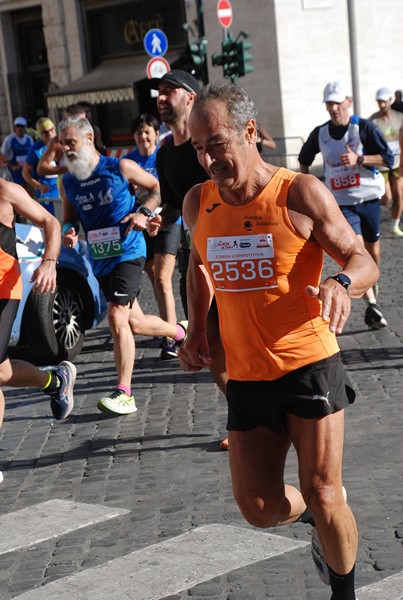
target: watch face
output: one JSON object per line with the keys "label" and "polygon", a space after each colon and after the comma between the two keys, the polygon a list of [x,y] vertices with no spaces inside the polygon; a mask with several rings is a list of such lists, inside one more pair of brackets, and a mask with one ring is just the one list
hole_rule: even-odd
{"label": "watch face", "polygon": [[335,278],[346,288],[348,288],[351,284],[351,280],[348,276],[343,273],[339,273]]}

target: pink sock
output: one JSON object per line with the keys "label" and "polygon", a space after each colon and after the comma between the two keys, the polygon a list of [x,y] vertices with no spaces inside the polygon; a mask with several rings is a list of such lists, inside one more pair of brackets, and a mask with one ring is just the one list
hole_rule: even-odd
{"label": "pink sock", "polygon": [[130,397],[131,395],[131,388],[122,384],[118,384],[117,387],[118,390],[123,391],[126,395]]}
{"label": "pink sock", "polygon": [[181,325],[177,323],[176,325],[177,329],[177,334],[175,338],[174,339],[175,342],[178,342],[184,339],[186,333],[184,329]]}

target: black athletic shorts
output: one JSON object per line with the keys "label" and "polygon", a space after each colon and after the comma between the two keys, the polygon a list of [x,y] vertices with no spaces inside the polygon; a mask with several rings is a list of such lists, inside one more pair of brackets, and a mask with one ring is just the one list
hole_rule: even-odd
{"label": "black athletic shorts", "polygon": [[153,259],[155,254],[170,254],[176,256],[177,254],[181,237],[181,224],[175,223],[168,225],[159,232],[157,236],[151,237],[145,230],[144,237],[146,242],[147,252],[147,261]]}
{"label": "black athletic shorts", "polygon": [[116,304],[126,306],[129,302],[131,307],[139,292],[142,274],[145,262],[144,256],[139,258],[119,263],[108,274],[97,277],[98,281],[107,301],[112,302]]}
{"label": "black athletic shorts", "polygon": [[229,380],[227,390],[228,414],[227,430],[245,431],[253,429],[259,425],[263,425],[278,433],[285,430],[287,414],[292,414],[302,418],[310,419],[319,418],[332,414],[344,408],[355,400],[355,392],[346,382],[346,376],[340,357],[340,352],[333,356],[302,367],[274,381],[243,381]]}
{"label": "black athletic shorts", "polygon": [[8,357],[8,349],[12,328],[19,305],[20,300],[12,299],[1,299],[0,302],[0,363],[4,362]]}

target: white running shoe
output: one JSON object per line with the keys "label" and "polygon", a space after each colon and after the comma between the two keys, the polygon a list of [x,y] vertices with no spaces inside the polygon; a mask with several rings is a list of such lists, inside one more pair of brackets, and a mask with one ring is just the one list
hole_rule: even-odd
{"label": "white running shoe", "polygon": [[394,236],[399,237],[403,237],[403,231],[397,226],[398,227],[393,227],[391,230],[391,234]]}
{"label": "white running shoe", "polygon": [[124,415],[133,413],[137,411],[134,396],[129,396],[124,392],[116,388],[110,395],[111,396],[101,398],[97,403],[97,406],[99,410],[120,415]]}

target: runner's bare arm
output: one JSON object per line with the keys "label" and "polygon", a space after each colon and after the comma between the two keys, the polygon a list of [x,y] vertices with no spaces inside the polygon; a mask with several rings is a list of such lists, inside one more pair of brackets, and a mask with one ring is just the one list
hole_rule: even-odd
{"label": "runner's bare arm", "polygon": [[340,155],[341,164],[346,165],[353,166],[357,164],[357,159],[362,155],[362,159],[361,165],[380,166],[387,166],[387,165],[384,159],[380,154],[372,155],[365,154],[361,155],[358,154],[351,149],[347,143],[346,148],[346,152]]}
{"label": "runner's bare arm", "polygon": [[31,186],[35,190],[39,191],[41,194],[49,191],[49,186],[40,182],[32,176],[33,171],[33,167],[24,161],[22,169],[22,175],[27,184]]}
{"label": "runner's bare arm", "polygon": [[147,199],[143,204],[153,212],[161,203],[160,190],[159,183],[156,177],[138,165],[135,161],[128,159],[122,159],[120,162],[120,166],[122,173],[127,180],[128,181],[133,184],[148,191],[148,195]]}
{"label": "runner's bare arm", "polygon": [[350,297],[359,299],[377,280],[379,276],[378,268],[342,214],[332,193],[314,176],[301,174],[296,177],[290,187],[287,206],[291,221],[298,233],[307,240],[314,238],[321,246],[325,252],[341,266],[341,270],[351,279],[352,283],[348,295],[344,288],[333,279],[326,279],[318,287],[308,286],[307,293],[312,296],[317,296],[322,302],[322,315],[323,319],[330,322],[330,329],[340,334],[349,316],[351,305]]}
{"label": "runner's bare arm", "polygon": [[65,247],[71,248],[75,246],[78,241],[78,234],[80,226],[80,222],[78,214],[73,204],[68,200],[62,180],[59,185],[59,191],[62,202],[63,213],[62,224],[62,241]]}
{"label": "runner's bare arm", "polygon": [[63,157],[63,150],[57,136],[49,141],[39,161],[37,168],[38,174],[42,176],[49,175],[57,175],[66,173],[68,170],[66,166],[57,164]]}
{"label": "runner's bare arm", "polygon": [[[152,213],[160,204],[161,200],[159,184],[158,180],[151,174],[139,166],[135,161],[128,159],[121,159],[120,164],[121,172],[128,181],[138,187],[148,192],[147,198],[142,204],[142,208],[144,208]],[[134,212],[127,215],[122,221],[122,223],[128,222],[126,234],[131,230],[144,231],[146,228],[149,215],[138,212]]]}
{"label": "runner's bare arm", "polygon": [[[59,221],[44,208],[39,203],[32,199],[29,195],[20,185],[2,180],[0,180],[0,197],[5,199],[1,201],[2,207],[0,215],[9,213],[8,207],[10,207],[12,214],[16,213],[31,221],[43,230],[44,238],[44,251],[42,257],[42,262],[34,272],[31,279],[34,283],[34,291],[38,293],[43,293],[54,292],[56,288],[56,270],[57,260],[60,249],[60,237],[61,233]],[[13,226],[14,222],[9,225]]]}
{"label": "runner's bare arm", "polygon": [[[193,243],[192,242],[187,277],[187,293],[189,326],[186,340],[179,350],[179,358],[182,368],[186,371],[198,371],[211,364],[211,359],[206,334],[206,321],[208,312],[213,296],[213,289],[207,272]],[[183,207],[183,214],[184,220],[189,228],[191,239],[197,224],[199,209],[201,185],[195,185],[185,196]]]}

